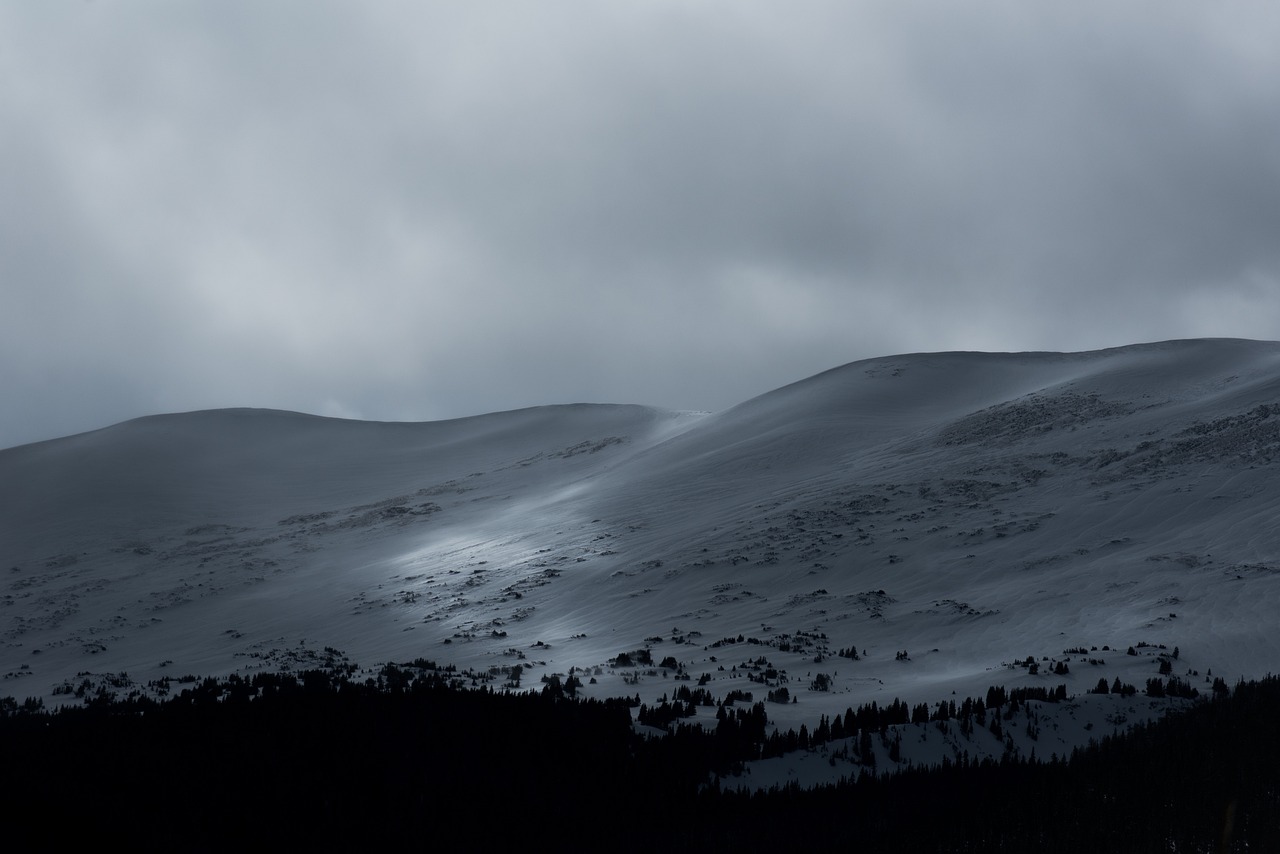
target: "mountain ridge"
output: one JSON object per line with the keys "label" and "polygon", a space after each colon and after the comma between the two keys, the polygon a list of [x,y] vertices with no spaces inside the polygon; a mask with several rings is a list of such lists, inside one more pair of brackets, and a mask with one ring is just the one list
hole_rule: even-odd
{"label": "mountain ridge", "polygon": [[[912,354],[852,362],[711,414],[612,404],[570,404],[426,423],[362,422],[267,410],[219,410],[137,419],[92,433],[0,451],[0,692],[53,695],[79,673],[129,673],[135,683],[187,671],[214,675],[304,664],[329,646],[367,664],[425,656],[484,673],[508,674],[519,663],[529,679],[581,670],[593,674],[599,695],[669,693],[671,679],[614,664],[621,653],[650,648],[719,690],[749,689],[744,646],[713,652],[712,641],[753,636],[802,705],[777,714],[811,716],[874,699],[933,700],[999,683],[1036,684],[1025,659],[1062,660],[1066,648],[1113,647],[1103,665],[1077,664],[1063,680],[1076,693],[1104,678],[1142,683],[1160,645],[1181,647],[1184,668],[1229,677],[1261,677],[1280,657],[1269,623],[1280,596],[1280,541],[1270,527],[1280,503],[1271,467],[1280,456],[1280,343],[1219,339],[1158,343],[1075,354]],[[864,654],[857,663],[834,655],[855,643]],[[830,679],[825,691],[808,687],[818,668]],[[1140,656],[1114,652],[1142,643]]]}

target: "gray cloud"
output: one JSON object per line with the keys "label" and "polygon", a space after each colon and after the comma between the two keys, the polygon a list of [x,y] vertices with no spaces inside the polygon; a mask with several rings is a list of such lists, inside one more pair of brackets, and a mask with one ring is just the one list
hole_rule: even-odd
{"label": "gray cloud", "polygon": [[249,404],[388,420],[442,418],[543,403],[598,399],[713,410],[848,360],[897,352],[946,349],[1080,349],[1200,334],[1274,338],[1280,315],[1280,111],[1279,15],[1270,4],[1084,3],[1050,9],[1000,1],[905,8],[897,3],[508,3],[453,8],[420,3],[64,2],[0,8],[0,395],[0,447],[65,434],[156,411]]}

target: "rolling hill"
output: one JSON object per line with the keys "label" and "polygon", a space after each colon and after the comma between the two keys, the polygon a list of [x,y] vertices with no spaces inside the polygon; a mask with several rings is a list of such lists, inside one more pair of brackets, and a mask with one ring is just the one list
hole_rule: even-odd
{"label": "rolling hill", "polygon": [[[579,673],[590,696],[638,695],[651,704],[689,678],[716,692],[788,689],[795,702],[770,712],[780,724],[807,722],[869,701],[923,703],[981,694],[989,685],[1066,685],[1073,696],[1114,678],[1140,685],[1163,664],[1193,682],[1263,676],[1280,663],[1275,617],[1280,600],[1280,342],[1194,339],[1084,353],[949,353],[905,355],[851,363],[710,415],[622,405],[549,406],[428,424],[357,422],[266,410],[224,410],[146,417],[85,434],[0,450],[0,694],[67,702],[80,684],[152,691],[165,678],[428,658],[498,683]],[[1064,726],[1062,745],[1087,737]]]}

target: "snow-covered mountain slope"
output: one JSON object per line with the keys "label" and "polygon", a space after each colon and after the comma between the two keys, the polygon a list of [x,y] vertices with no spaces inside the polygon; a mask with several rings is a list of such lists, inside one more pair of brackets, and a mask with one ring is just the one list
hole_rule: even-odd
{"label": "snow-covered mountain slope", "polygon": [[[1181,650],[1175,673],[1261,676],[1280,664],[1275,625],[1280,596],[1280,343],[1197,339],[1080,354],[909,354],[848,364],[715,414],[669,412],[634,406],[556,406],[427,424],[353,422],[271,411],[228,410],[144,418],[83,435],[0,451],[0,695],[51,697],[80,673],[127,674],[132,681],[308,665],[335,648],[361,664],[423,657],[505,677],[518,662],[527,688],[542,674],[584,671],[596,679],[585,691],[655,699],[672,691],[670,658],[716,693],[786,687],[801,701],[770,714],[785,724],[896,696],[914,704],[983,693],[989,684],[1067,684],[1073,694],[1115,677],[1140,685],[1156,672],[1158,645]],[[1050,659],[1031,674],[1025,658]],[[859,660],[836,655],[854,646]],[[1048,673],[1061,660],[1069,674]]]}

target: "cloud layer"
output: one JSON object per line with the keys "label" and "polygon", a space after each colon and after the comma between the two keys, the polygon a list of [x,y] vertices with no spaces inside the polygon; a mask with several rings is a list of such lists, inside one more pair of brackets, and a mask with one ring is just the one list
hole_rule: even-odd
{"label": "cloud layer", "polygon": [[1193,335],[1280,338],[1280,109],[1280,12],[1270,3],[1076,3],[1053,9],[1013,2],[857,3],[674,2],[425,4],[405,2],[49,2],[0,7],[0,420],[0,447],[71,433],[154,412],[245,404],[387,420],[447,418],[536,404],[589,400],[714,410],[854,358],[928,349],[1082,349]]}

